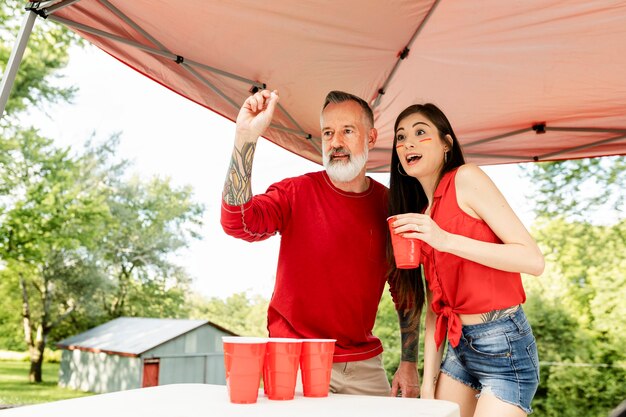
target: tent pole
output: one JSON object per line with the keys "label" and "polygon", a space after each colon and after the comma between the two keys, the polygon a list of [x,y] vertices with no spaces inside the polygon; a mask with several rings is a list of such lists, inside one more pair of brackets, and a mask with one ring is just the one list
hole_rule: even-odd
{"label": "tent pole", "polygon": [[[587,144],[571,148],[564,149],[560,151],[544,154],[538,157],[539,160],[542,160],[567,153],[589,148],[600,145],[617,141],[626,138],[626,134],[622,134],[617,136]],[[621,130],[620,128],[616,130]]]}
{"label": "tent pole", "polygon": [[530,131],[532,131],[530,127],[525,128],[505,133],[491,137],[482,139],[469,143],[463,145],[463,149],[467,148],[488,142],[505,138],[513,136]]}
{"label": "tent pole", "polygon": [[37,15],[34,11],[29,10],[25,16],[15,44],[7,64],[0,86],[0,116],[4,115],[4,113],[13,84],[27,44]]}
{"label": "tent pole", "polygon": [[531,162],[534,160],[532,156],[504,155],[497,155],[477,153],[464,153],[465,158],[487,158],[496,160],[498,159],[513,160],[517,160],[517,162],[512,162],[515,163]]}

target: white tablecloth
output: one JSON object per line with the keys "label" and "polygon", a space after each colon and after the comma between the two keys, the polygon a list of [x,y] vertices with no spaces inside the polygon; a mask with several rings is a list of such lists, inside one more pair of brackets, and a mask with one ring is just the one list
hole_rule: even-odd
{"label": "white tablecloth", "polygon": [[257,404],[230,404],[225,386],[202,384],[173,384],[97,395],[30,406],[26,406],[0,411],[0,417],[24,416],[51,417],[124,417],[128,416],[171,417],[199,417],[204,416],[229,417],[233,416],[304,417],[312,416],[321,417],[345,417],[349,416],[370,417],[460,417],[458,405],[446,401],[331,394],[325,398],[305,398],[298,392],[293,400],[277,401],[266,399],[261,390]]}

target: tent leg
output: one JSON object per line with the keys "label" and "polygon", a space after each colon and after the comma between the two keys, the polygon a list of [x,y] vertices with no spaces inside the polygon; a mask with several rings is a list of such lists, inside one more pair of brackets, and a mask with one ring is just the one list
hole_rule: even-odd
{"label": "tent leg", "polygon": [[25,16],[17,39],[11,54],[0,85],[0,116],[4,115],[4,112],[8,99],[11,90],[28,41],[37,15],[34,11],[30,10]]}

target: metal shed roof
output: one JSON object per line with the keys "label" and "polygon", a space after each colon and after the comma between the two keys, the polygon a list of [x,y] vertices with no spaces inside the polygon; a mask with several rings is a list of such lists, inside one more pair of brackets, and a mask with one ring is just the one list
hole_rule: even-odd
{"label": "metal shed roof", "polygon": [[234,335],[234,333],[206,320],[163,319],[153,318],[141,318],[121,317],[74,336],[64,339],[58,343],[57,347],[71,350],[76,349],[116,354],[124,356],[137,356],[149,350],[181,335],[207,324],[217,328],[222,331]]}

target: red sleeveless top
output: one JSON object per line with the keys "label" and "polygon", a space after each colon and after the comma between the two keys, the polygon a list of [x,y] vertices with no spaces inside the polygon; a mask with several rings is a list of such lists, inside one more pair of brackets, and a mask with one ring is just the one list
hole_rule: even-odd
{"label": "red sleeveless top", "polygon": [[[509,307],[523,303],[526,298],[519,273],[508,272],[496,269],[447,253],[437,251],[424,243],[422,247],[425,276],[433,297],[431,305],[433,312],[437,314],[435,341],[438,349],[444,339],[447,331],[449,340],[454,348],[458,345],[461,334],[461,321],[458,314],[478,314]],[[430,215],[440,228],[451,233],[465,236],[477,240],[494,243],[503,243],[484,221],[470,216],[461,209],[457,202],[455,179],[458,168],[445,174],[435,190]]]}

